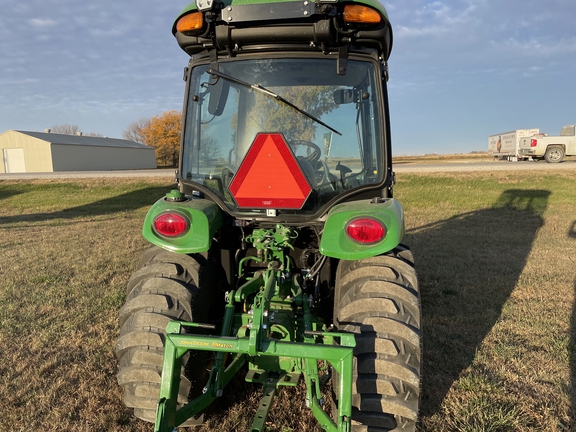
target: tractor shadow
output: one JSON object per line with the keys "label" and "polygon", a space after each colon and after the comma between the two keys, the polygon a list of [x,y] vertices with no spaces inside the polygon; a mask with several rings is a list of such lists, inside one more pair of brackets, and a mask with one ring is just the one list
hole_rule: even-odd
{"label": "tractor shadow", "polygon": [[466,368],[470,366],[482,341],[500,317],[503,306],[511,294],[524,267],[536,235],[543,224],[543,214],[546,209],[550,192],[546,190],[528,190],[512,189],[504,191],[491,208],[466,213],[441,221],[409,230],[405,239],[415,255],[421,293],[423,316],[423,381],[421,415],[428,417],[439,411],[446,395],[452,385]]}
{"label": "tractor shadow", "polygon": [[112,215],[117,213],[128,212],[150,206],[171,190],[171,184],[164,186],[147,187],[90,203],[71,207],[59,211],[7,216],[0,216],[0,227],[5,224],[51,221],[57,219],[69,220],[86,217],[105,215]]}

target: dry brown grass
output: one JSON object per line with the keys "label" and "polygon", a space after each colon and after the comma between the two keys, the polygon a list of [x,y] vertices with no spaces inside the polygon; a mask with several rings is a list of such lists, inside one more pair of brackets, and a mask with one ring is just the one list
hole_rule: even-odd
{"label": "dry brown grass", "polygon": [[[421,285],[425,335],[422,431],[566,431],[575,429],[573,410],[576,399],[571,383],[576,372],[574,295],[576,274],[576,171],[541,172],[398,175],[397,198],[405,205],[408,228],[406,241],[414,250]],[[77,431],[152,431],[152,426],[133,418],[121,401],[121,392],[115,381],[117,366],[113,351],[118,332],[116,315],[123,302],[125,285],[141,252],[148,246],[139,234],[146,208],[171,186],[159,180],[134,181],[122,180],[84,180],[75,182],[0,182],[0,409],[0,430]],[[258,402],[259,391],[237,379],[219,405],[208,416],[208,425],[190,431],[246,430]],[[314,420],[303,406],[302,388],[282,392],[269,418],[271,431],[314,430]]]}
{"label": "dry brown grass", "polygon": [[[37,189],[23,190],[20,183],[2,183],[0,227],[0,401],[0,430],[77,431],[109,431],[124,430],[143,431],[151,429],[130,417],[131,412],[121,405],[121,393],[115,382],[116,364],[113,349],[118,334],[117,312],[122,303],[125,284],[145,243],[140,237],[141,221],[145,213],[143,208],[135,208],[128,203],[118,212],[113,201],[91,201],[90,195],[109,200],[102,188],[108,188],[108,194],[121,195],[121,189],[98,182],[80,192],[75,188],[66,186],[55,191],[44,186],[68,185],[62,182],[36,182]],[[63,195],[60,204],[55,197],[39,197],[39,193]],[[152,186],[131,184],[131,190]],[[151,204],[159,195],[147,199]]]}

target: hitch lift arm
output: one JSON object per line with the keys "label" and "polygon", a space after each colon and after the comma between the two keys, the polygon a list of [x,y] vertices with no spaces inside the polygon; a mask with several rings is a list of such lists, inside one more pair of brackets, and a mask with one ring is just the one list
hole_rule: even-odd
{"label": "hitch lift arm", "polygon": [[[189,334],[181,333],[184,327],[211,327],[205,324],[172,321],[168,324],[155,428],[155,432],[172,432],[189,418],[198,415],[218,397],[222,395],[224,388],[245,362],[249,361],[250,369],[245,380],[263,383],[264,393],[250,432],[264,432],[266,418],[280,385],[297,385],[299,376],[303,375],[307,388],[307,404],[323,429],[330,432],[349,432],[351,428],[353,369],[353,350],[355,339],[353,334],[326,332],[324,324],[311,313],[311,299],[302,290],[295,278],[290,278],[285,265],[287,261],[282,252],[282,248],[289,248],[289,237],[284,227],[278,226],[273,237],[269,231],[255,234],[270,241],[270,261],[267,269],[258,272],[235,292],[228,293],[222,328],[219,336]],[[216,353],[214,364],[202,394],[179,409],[177,403],[182,358],[188,350],[204,350]],[[338,374],[337,411],[334,422],[322,408],[321,386],[327,381],[328,374],[320,375],[318,364],[320,360],[327,361]],[[295,324],[296,329],[290,330],[290,323],[283,327],[273,315],[290,316],[289,322]],[[253,297],[253,303],[249,306],[248,299]],[[238,309],[248,312],[238,314]],[[229,361],[225,362],[228,353]]]}

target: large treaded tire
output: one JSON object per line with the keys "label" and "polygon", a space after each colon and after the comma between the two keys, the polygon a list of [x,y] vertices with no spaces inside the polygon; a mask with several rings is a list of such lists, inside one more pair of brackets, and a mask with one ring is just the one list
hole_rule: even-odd
{"label": "large treaded tire", "polygon": [[[215,282],[214,276],[219,274],[203,255],[182,255],[169,252],[159,248],[153,247],[144,252],[137,270],[128,281],[125,303],[119,314],[120,336],[116,345],[116,354],[119,362],[118,383],[124,390],[124,401],[127,407],[133,407],[135,417],[154,423],[161,378],[166,326],[170,320],[207,322],[212,304],[218,300],[220,285]],[[187,402],[190,394],[193,398],[201,392],[206,371],[206,359],[209,354],[203,351],[194,351],[184,355],[178,401],[181,406]],[[181,426],[198,424],[193,418]]]}
{"label": "large treaded tire", "polygon": [[412,255],[408,248],[402,246],[385,255],[354,261],[340,261],[336,277],[334,312],[334,323],[339,331],[356,333],[356,340],[352,395],[353,415],[352,432],[415,431],[418,418],[420,397],[421,335],[420,329],[421,315],[418,285]]}

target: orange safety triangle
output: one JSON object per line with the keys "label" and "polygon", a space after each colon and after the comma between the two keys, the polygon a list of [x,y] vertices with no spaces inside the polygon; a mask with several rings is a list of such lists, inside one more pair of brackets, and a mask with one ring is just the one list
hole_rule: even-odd
{"label": "orange safety triangle", "polygon": [[269,208],[301,208],[312,190],[282,134],[276,133],[274,134],[258,134],[230,185],[230,191],[240,207]]}

